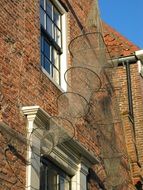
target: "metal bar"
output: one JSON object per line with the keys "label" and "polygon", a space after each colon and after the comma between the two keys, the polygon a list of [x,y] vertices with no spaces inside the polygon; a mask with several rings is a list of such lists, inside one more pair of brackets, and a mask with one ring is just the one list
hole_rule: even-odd
{"label": "metal bar", "polygon": [[135,128],[134,115],[133,105],[132,92],[131,76],[130,69],[130,65],[131,63],[136,63],[138,61],[134,62],[133,61],[133,59],[129,60],[131,61],[127,61],[125,62],[126,72],[127,82],[128,98],[129,114],[129,118],[133,125],[133,135],[135,148],[137,159],[137,163],[139,167],[141,167],[140,164],[139,160],[139,156],[137,147],[136,142],[136,132]]}
{"label": "metal bar", "polygon": [[[123,66],[123,62],[125,65],[128,61],[129,64],[136,64],[138,60],[138,58],[134,55],[129,55],[131,56],[127,56],[116,58],[112,60],[111,61],[112,63],[119,66]],[[110,64],[110,60],[109,62]]]}
{"label": "metal bar", "polygon": [[131,77],[130,68],[130,64],[128,60],[125,65],[126,66],[126,70],[127,84],[128,96],[128,100],[129,108],[128,106],[129,110],[129,115],[133,121],[134,123],[134,119],[133,106],[132,92]]}

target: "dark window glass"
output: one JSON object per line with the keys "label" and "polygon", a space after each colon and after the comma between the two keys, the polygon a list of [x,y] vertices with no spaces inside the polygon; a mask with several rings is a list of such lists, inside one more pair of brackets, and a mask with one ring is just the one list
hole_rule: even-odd
{"label": "dark window glass", "polygon": [[40,0],[40,4],[43,9],[44,9],[44,0]]}
{"label": "dark window glass", "polygon": [[46,11],[50,18],[52,19],[52,11],[53,7],[51,2],[48,0],[47,1]]}
{"label": "dark window glass", "polygon": [[45,57],[44,67],[46,71],[50,74],[51,72],[51,64],[49,60]]}
{"label": "dark window glass", "polygon": [[46,25],[46,29],[48,33],[49,33],[52,38],[53,36],[53,31],[52,27],[53,29],[53,24],[50,18],[47,16]]}
{"label": "dark window glass", "polygon": [[70,190],[71,183],[71,179],[70,176],[69,176],[61,169],[57,166],[55,165],[51,162],[47,160],[44,160],[44,163],[43,161],[41,162],[40,175],[40,190]]}
{"label": "dark window glass", "polygon": [[50,57],[51,53],[51,50],[49,49],[51,49],[49,44],[45,39],[44,44],[44,54],[50,61],[51,59],[50,60],[51,55]]}
{"label": "dark window glass", "polygon": [[45,28],[45,13],[43,9],[41,9],[40,14],[41,25]]}

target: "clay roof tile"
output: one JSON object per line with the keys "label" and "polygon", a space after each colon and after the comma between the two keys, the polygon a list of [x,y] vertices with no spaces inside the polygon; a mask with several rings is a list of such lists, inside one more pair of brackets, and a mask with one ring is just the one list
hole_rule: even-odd
{"label": "clay roof tile", "polygon": [[133,54],[135,51],[139,50],[139,47],[134,44],[118,32],[117,31],[107,24],[103,22],[102,23],[103,27],[105,44],[107,45],[108,51],[109,51],[112,58],[124,56],[127,56]]}

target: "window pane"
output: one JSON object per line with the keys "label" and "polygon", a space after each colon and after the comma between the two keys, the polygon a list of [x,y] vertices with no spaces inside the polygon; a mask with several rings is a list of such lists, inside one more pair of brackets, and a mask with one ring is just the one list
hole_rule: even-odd
{"label": "window pane", "polygon": [[40,0],[40,4],[43,9],[44,9],[45,6],[44,5],[45,0]]}
{"label": "window pane", "polygon": [[[40,185],[41,189],[39,190],[70,190],[70,182],[71,178],[63,171],[61,169],[50,162],[47,162],[49,161],[43,159],[42,161],[46,162],[41,164],[43,165],[42,166],[40,170],[41,174],[40,183],[42,184]],[[43,188],[45,189],[42,189]]]}
{"label": "window pane", "polygon": [[41,41],[40,47],[41,45],[41,51],[44,52],[44,38],[45,37],[41,36],[41,40],[40,43]]}
{"label": "window pane", "polygon": [[46,175],[47,175],[46,171],[46,167],[42,164],[41,163],[40,172],[40,190],[45,190],[45,189],[46,183],[45,185],[46,181]]}
{"label": "window pane", "polygon": [[41,52],[41,65],[44,66],[44,56]]}
{"label": "window pane", "polygon": [[48,0],[47,1],[47,10],[46,8],[47,13],[50,17],[52,20],[52,7],[53,7],[50,1]]}
{"label": "window pane", "polygon": [[55,7],[54,10],[54,22],[59,28],[60,29],[61,29],[60,20],[61,16],[57,9]]}
{"label": "window pane", "polygon": [[47,15],[47,19],[46,23],[47,21],[46,25],[47,23],[47,28],[46,29],[49,34],[53,37],[52,32],[53,23],[52,22],[48,16]]}
{"label": "window pane", "polygon": [[50,46],[47,41],[44,41],[44,54],[50,61],[51,59],[50,53],[51,54]]}
{"label": "window pane", "polygon": [[54,27],[55,33],[55,40],[57,44],[61,47],[61,31],[59,31],[59,30],[56,26]]}
{"label": "window pane", "polygon": [[41,25],[45,28],[45,19],[46,15],[43,9],[41,7],[40,9],[40,21]]}
{"label": "window pane", "polygon": [[53,77],[55,81],[59,84],[60,84],[60,75],[58,70],[53,66]]}
{"label": "window pane", "polygon": [[51,73],[51,64],[49,60],[45,57],[44,68],[50,75]]}
{"label": "window pane", "polygon": [[65,177],[61,176],[60,175],[60,180],[59,187],[60,185],[60,190],[69,190],[70,186],[70,181],[66,179],[66,175]]}
{"label": "window pane", "polygon": [[53,63],[58,70],[60,69],[60,58],[58,53],[53,47]]}
{"label": "window pane", "polygon": [[65,190],[70,190],[70,182],[68,181],[66,181],[65,186]]}
{"label": "window pane", "polygon": [[49,170],[48,171],[48,177],[47,175],[48,179],[48,190],[57,190],[57,172],[51,169]]}
{"label": "window pane", "polygon": [[60,175],[60,182],[59,186],[60,184],[60,189],[65,190],[65,187],[64,189],[65,185],[65,181],[64,178],[63,179]]}

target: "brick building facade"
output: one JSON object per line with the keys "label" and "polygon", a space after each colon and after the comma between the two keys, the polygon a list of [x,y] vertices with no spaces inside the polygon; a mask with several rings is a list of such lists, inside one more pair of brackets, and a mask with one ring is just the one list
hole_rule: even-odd
{"label": "brick building facade", "polygon": [[[122,61],[123,65],[118,67],[117,72],[117,76],[116,82],[122,86],[122,93],[120,101],[120,110],[123,117],[124,129],[127,148],[130,159],[132,171],[133,178],[133,182],[135,183],[142,178],[142,158],[141,154],[142,144],[142,118],[143,114],[142,105],[143,98],[142,93],[142,78],[139,67],[140,63],[137,59],[133,60],[134,61],[129,61],[129,69],[128,67],[129,72],[127,72],[126,59],[130,58],[136,54],[135,52],[139,50],[138,48],[122,36],[117,32],[105,24],[104,23],[105,39],[112,47],[112,44],[114,48],[116,46],[120,46],[122,47],[117,50],[117,56],[113,51],[113,56],[117,57],[118,55],[118,59],[124,57]],[[132,114],[133,114],[130,119],[130,109],[129,103],[130,99],[129,96],[131,96],[132,102]],[[126,79],[128,78],[128,73],[130,76],[130,80]],[[131,86],[131,92],[129,92],[130,90],[129,91],[129,86]]]}
{"label": "brick building facade", "polygon": [[[72,100],[73,106],[69,107],[69,114],[63,116],[62,108],[67,109],[68,104],[64,107],[65,102],[57,105],[57,100],[63,102],[71,92],[63,99],[61,97],[70,89],[64,80],[64,73],[71,67],[73,60],[67,47],[73,39],[82,34],[83,35],[89,32],[86,27],[88,18],[92,9],[92,5],[96,6],[92,0],[86,1],[53,0],[45,5],[45,1],[33,0],[1,0],[0,5],[0,45],[0,119],[1,135],[0,142],[1,146],[0,157],[1,172],[0,173],[0,189],[4,190],[8,189],[19,190],[25,189],[29,190],[36,189],[74,190],[119,189],[134,189],[136,188],[141,189],[142,178],[143,156],[142,148],[143,144],[142,136],[143,118],[143,80],[139,72],[140,59],[142,58],[142,54],[137,47],[103,22],[103,33],[108,52],[114,63],[112,81],[117,91],[118,107],[117,105],[118,114],[121,120],[114,123],[115,133],[112,137],[116,136],[115,141],[113,141],[121,151],[126,153],[120,162],[124,169],[122,169],[112,162],[112,157],[110,162],[100,155],[109,155],[102,140],[100,142],[100,134],[96,127],[87,127],[96,125],[94,122],[88,123],[90,117],[86,117],[76,118],[74,112],[79,111],[81,98],[79,102],[77,98]],[[98,19],[92,21],[97,22],[91,31],[97,32],[98,23]],[[102,124],[102,128],[108,127],[108,123]],[[43,20],[40,25],[40,12]],[[67,80],[72,81],[72,77],[69,75]],[[117,173],[117,170],[122,171],[118,177]],[[110,73],[103,83],[105,85]],[[101,101],[106,93],[101,95]],[[110,107],[110,102],[104,106]],[[100,78],[107,77],[101,74]],[[93,111],[98,112],[98,107],[95,111],[93,107]],[[97,13],[93,11],[93,17]],[[124,175],[124,179],[121,179],[121,175]],[[74,117],[69,118],[73,113]],[[98,95],[100,100],[100,91]],[[106,167],[106,161],[109,162]],[[121,138],[121,142],[117,141]]]}

